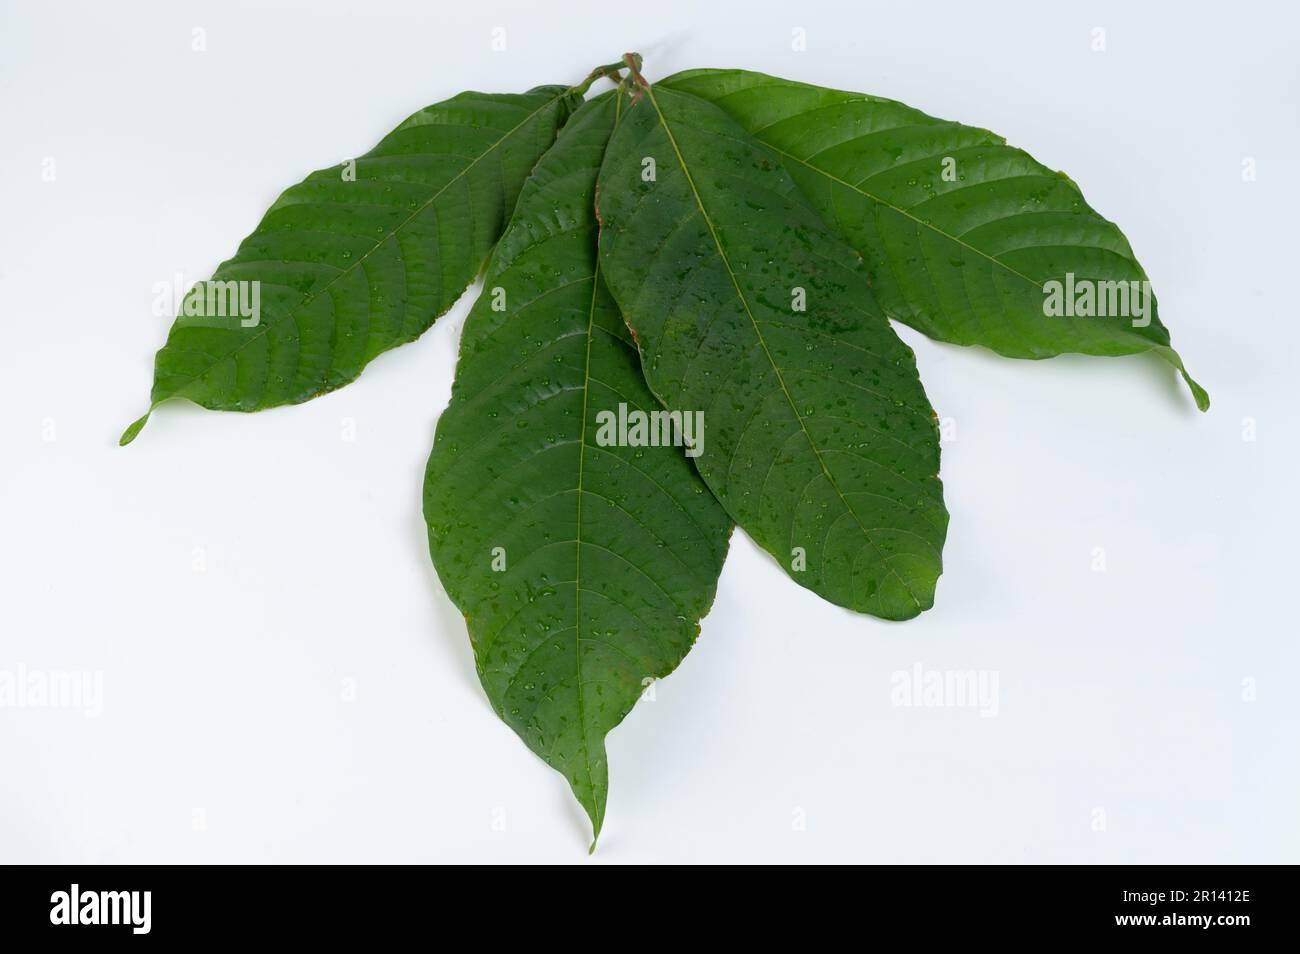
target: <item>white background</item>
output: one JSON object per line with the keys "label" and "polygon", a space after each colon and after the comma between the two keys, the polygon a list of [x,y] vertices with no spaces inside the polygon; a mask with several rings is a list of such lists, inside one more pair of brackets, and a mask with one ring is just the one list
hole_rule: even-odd
{"label": "white background", "polygon": [[[555,861],[1215,862],[1300,860],[1296,592],[1297,374],[1297,13],[1290,3],[1080,3],[540,3],[5,3],[0,6],[0,589],[0,670],[102,672],[103,711],[0,707],[0,862]],[[116,437],[146,406],[153,357],[170,321],[150,314],[155,282],[203,278],[236,247],[280,190],[311,170],[363,152],[410,112],[467,88],[506,92],[578,78],[631,48],[643,52],[649,79],[692,66],[741,67],[898,98],[933,114],[991,128],[1077,180],[1096,209],[1121,224],[1151,276],[1175,344],[1215,402],[1202,416],[1168,367],[1150,358],[1018,362],[927,341],[908,330],[933,405],[957,424],[941,470],[952,520],[936,608],[908,624],[887,624],[821,603],[738,532],[698,647],[609,738],[612,785],[605,836],[589,861],[587,824],[563,783],[496,719],[477,684],[464,626],[430,566],[419,509],[422,469],[448,390],[468,297],[418,342],[378,358],[355,384],[308,404],[245,417],[168,403],[128,449]],[[920,664],[927,670],[985,670],[998,675],[998,712],[891,705],[891,674]],[[489,48],[496,26],[507,28],[508,51]],[[793,28],[806,29],[807,52],[791,50]],[[192,50],[193,28],[206,30],[206,52]]]}

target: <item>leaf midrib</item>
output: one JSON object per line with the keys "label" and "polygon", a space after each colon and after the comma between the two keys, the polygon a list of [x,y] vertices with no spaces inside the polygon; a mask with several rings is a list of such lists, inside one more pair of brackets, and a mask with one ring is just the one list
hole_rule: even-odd
{"label": "leaf midrib", "polygon": [[[581,570],[583,485],[585,469],[585,453],[587,445],[587,423],[591,384],[591,361],[597,304],[600,287],[600,261],[598,255],[593,258],[592,293],[589,305],[583,375],[583,400],[579,439],[579,454],[577,476],[575,531],[575,625],[574,629],[575,667],[578,718],[585,767],[594,811],[592,851],[600,834],[603,824],[604,800],[597,797],[592,769],[585,714],[582,669],[582,574]],[[621,114],[623,88],[621,84],[614,98],[615,111],[612,130],[616,128]],[[592,218],[596,218],[593,199],[590,209]]]}
{"label": "leaf midrib", "polygon": [[756,133],[756,138],[778,155],[795,161],[809,169],[881,206],[896,212],[918,225],[948,240],[1002,268],[1009,273],[1029,283],[1040,292],[1043,285],[997,258],[958,237],[922,219],[876,195],[854,184],[840,178],[807,160],[783,150]]}
{"label": "leaf midrib", "polygon": [[877,552],[888,574],[895,577],[919,609],[923,606],[911,587],[891,564],[886,555],[872,539],[870,531],[844,495],[825,463],[820,450],[807,430],[782,374],[773,357],[751,309],[696,186],[692,175],[666,117],[659,106],[652,87],[646,85],[645,90],[649,102],[653,106],[687,181],[698,209],[708,228],[719,257],[727,271],[737,296],[752,326],[761,348],[778,382],[796,421],[828,482],[835,491],[844,508],[859,526],[867,543]]}
{"label": "leaf midrib", "polygon": [[590,372],[593,331],[599,285],[598,260],[593,269],[592,294],[588,312],[587,337],[583,373],[583,402],[580,429],[576,495],[575,542],[575,625],[574,629],[576,690],[579,729],[582,735],[582,745],[588,785],[592,790],[593,801],[597,814],[594,824],[594,833],[597,838],[600,831],[602,810],[595,797],[585,715],[582,670],[582,631],[581,602],[582,586],[581,556],[582,550],[582,510],[587,424],[591,377]]}

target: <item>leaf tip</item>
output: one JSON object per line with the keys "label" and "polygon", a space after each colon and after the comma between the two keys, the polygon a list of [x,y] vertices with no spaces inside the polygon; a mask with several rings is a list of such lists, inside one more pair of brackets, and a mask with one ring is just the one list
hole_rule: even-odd
{"label": "leaf tip", "polygon": [[1198,409],[1202,412],[1208,412],[1211,402],[1207,391],[1202,387],[1189,375],[1185,369],[1181,369],[1182,376],[1192,394]]}
{"label": "leaf tip", "polygon": [[152,412],[152,408],[143,415],[127,427],[119,439],[119,446],[125,446],[131,443],[138,435],[148,421]]}
{"label": "leaf tip", "polygon": [[594,855],[596,850],[603,825],[604,809],[603,798],[598,801],[598,803],[590,806],[589,816],[591,820],[593,836],[588,849],[588,856]]}

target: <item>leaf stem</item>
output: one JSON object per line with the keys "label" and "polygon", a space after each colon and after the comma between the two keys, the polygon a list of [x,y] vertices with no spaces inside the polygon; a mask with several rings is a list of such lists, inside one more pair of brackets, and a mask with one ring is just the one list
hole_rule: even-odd
{"label": "leaf stem", "polygon": [[614,82],[622,81],[621,71],[624,65],[622,61],[614,63],[608,64],[594,68],[580,84],[575,85],[572,89],[580,95],[585,94],[592,84],[601,77],[607,78]]}
{"label": "leaf stem", "polygon": [[640,71],[643,63],[643,57],[637,52],[624,53],[623,61],[634,84],[637,88],[634,96],[639,98],[642,90],[650,86]]}

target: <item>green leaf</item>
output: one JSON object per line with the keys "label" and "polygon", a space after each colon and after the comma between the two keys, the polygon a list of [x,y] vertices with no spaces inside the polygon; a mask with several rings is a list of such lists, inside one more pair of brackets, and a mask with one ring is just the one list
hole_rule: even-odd
{"label": "green leaf", "polygon": [[[542,86],[523,94],[464,93],[413,114],[363,157],[312,174],[282,194],[234,255],[186,296],[164,347],[157,353],[150,410],[169,398],[182,397],[213,410],[249,411],[302,402],[351,382],[380,353],[418,337],[455,302],[480,271],[510,214],[522,183],[582,95],[572,87]],[[148,412],[125,431],[121,443],[130,443],[148,419]]]}
{"label": "green leaf", "polygon": [[[893,100],[813,86],[746,71],[704,69],[679,73],[660,83],[712,101],[778,154],[815,208],[865,258],[876,295],[888,314],[933,338],[963,345],[981,345],[1012,358],[1042,358],[1067,353],[1113,356],[1153,351],[1180,371],[1202,411],[1209,407],[1208,394],[1188,375],[1162,323],[1144,271],[1120,229],[1089,207],[1076,184],[989,131],[935,118]],[[1081,314],[1088,296],[1094,313],[1104,298],[1109,318]]]}
{"label": "green leaf", "polygon": [[599,836],[608,788],[604,736],[628,714],[649,680],[670,674],[691,647],[713,598],[732,526],[677,446],[608,446],[600,431],[607,413],[659,411],[642,379],[634,347],[597,270],[593,194],[599,166],[620,101],[607,93],[580,108],[525,185],[513,218],[493,258],[483,292],[466,321],[451,403],[440,419],[425,479],[424,508],[432,557],[449,596],[465,614],[481,681],[497,713],[538,755],[565,776]]}
{"label": "green leaf", "polygon": [[696,467],[733,518],[801,584],[838,604],[890,619],[908,619],[932,605],[948,518],[942,500],[936,420],[917,376],[914,355],[898,338],[874,301],[860,259],[809,208],[777,158],[716,106],[680,91],[655,86],[629,108],[611,142],[598,182],[602,270],[639,344],[643,370],[651,389],[668,408],[704,413],[706,439]]}

